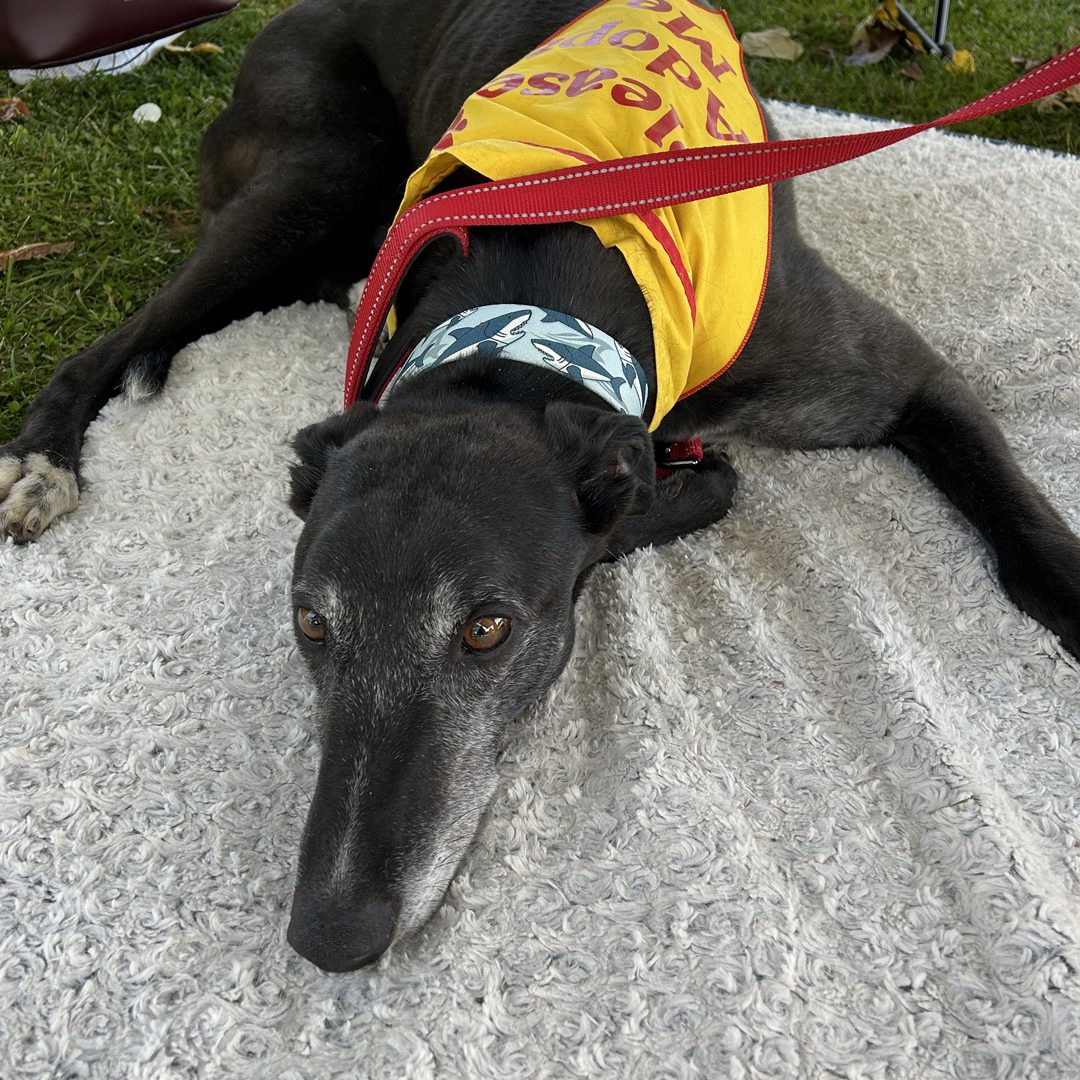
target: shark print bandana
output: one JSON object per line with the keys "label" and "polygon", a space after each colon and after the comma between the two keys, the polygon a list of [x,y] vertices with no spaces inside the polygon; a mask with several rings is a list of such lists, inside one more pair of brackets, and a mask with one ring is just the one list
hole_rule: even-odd
{"label": "shark print bandana", "polygon": [[401,382],[439,365],[474,355],[482,344],[497,349],[501,357],[545,368],[566,376],[592,391],[616,410],[643,418],[649,391],[644,372],[637,360],[614,338],[590,324],[559,312],[528,305],[496,304],[465,310],[433,329],[416,346],[386,386],[380,400],[385,401]]}

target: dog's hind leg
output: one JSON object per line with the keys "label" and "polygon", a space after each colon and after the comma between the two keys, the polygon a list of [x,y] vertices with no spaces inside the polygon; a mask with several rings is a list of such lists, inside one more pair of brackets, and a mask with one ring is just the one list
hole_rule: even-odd
{"label": "dog's hind leg", "polygon": [[883,441],[902,450],[972,522],[996,554],[998,577],[1014,604],[1059,636],[1065,648],[1080,660],[1080,540],[1017,465],[995,420],[958,375],[943,365],[943,370],[927,380],[914,392]]}
{"label": "dog's hind leg", "polygon": [[[186,344],[239,318],[286,303],[343,296],[348,285],[364,275],[377,248],[378,230],[393,212],[395,189],[407,172],[407,162],[392,103],[362,54],[341,40],[326,44],[335,31],[320,8],[317,30],[298,21],[312,18],[297,7],[276,20],[253,44],[241,70],[234,101],[204,136],[201,160],[204,231],[194,254],[137,314],[95,346],[60,362],[47,386],[29,408],[19,437],[0,449],[0,534],[22,542],[36,539],[52,520],[76,506],[79,459],[85,429],[107,400],[124,389],[134,397],[150,396],[163,386],[173,355]],[[288,79],[280,74],[287,61]]]}
{"label": "dog's hind leg", "polygon": [[[722,379],[687,401],[700,415],[688,411],[680,421],[699,431],[717,430],[775,446],[799,448],[892,445],[918,465],[979,531],[996,556],[999,579],[1016,605],[1057,634],[1071,654],[1080,658],[1080,540],[1018,466],[995,419],[963,380],[907,323],[842,280],[811,251],[800,256],[798,281],[778,289],[762,309],[761,321],[744,355]],[[659,431],[662,438],[683,437],[665,424]]]}

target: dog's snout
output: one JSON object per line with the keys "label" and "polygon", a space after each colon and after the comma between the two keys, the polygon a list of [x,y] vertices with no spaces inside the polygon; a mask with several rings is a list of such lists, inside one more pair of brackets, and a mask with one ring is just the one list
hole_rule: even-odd
{"label": "dog's snout", "polygon": [[299,954],[327,972],[345,972],[354,970],[374,961],[386,951],[392,940],[395,922],[392,906],[387,900],[377,897],[355,902],[347,906],[339,906],[309,902],[298,896],[294,901],[287,937],[289,943]]}

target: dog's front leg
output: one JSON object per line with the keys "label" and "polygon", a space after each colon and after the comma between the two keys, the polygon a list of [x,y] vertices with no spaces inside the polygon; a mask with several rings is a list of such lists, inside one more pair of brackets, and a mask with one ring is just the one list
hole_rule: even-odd
{"label": "dog's front leg", "polygon": [[695,468],[678,470],[657,482],[655,500],[646,512],[624,516],[613,534],[608,547],[607,560],[616,559],[638,548],[666,543],[710,525],[722,518],[730,508],[737,485],[736,474],[726,457],[714,446],[705,443],[703,459]]}
{"label": "dog's front leg", "polygon": [[348,285],[365,275],[374,254],[377,231],[392,214],[399,182],[407,172],[407,158],[394,105],[362,50],[351,39],[348,13],[332,3],[305,3],[289,9],[268,25],[250,46],[240,73],[234,102],[214,120],[203,139],[200,161],[203,233],[195,253],[139,312],[97,345],[60,362],[50,382],[28,409],[21,434],[0,449],[0,543],[8,535],[19,543],[36,540],[55,518],[76,508],[80,454],[86,428],[105,403],[122,389],[135,399],[149,398],[163,387],[173,356],[185,345],[242,317],[298,300],[345,299]]}

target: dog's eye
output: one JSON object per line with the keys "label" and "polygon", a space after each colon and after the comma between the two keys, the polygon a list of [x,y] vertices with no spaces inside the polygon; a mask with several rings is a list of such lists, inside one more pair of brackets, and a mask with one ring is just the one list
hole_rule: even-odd
{"label": "dog's eye", "polygon": [[326,628],[320,615],[315,610],[299,607],[297,611],[297,620],[299,628],[305,637],[314,642],[322,642],[326,635]]}
{"label": "dog's eye", "polygon": [[469,651],[480,652],[490,651],[503,643],[509,635],[511,627],[511,619],[500,616],[481,616],[470,621],[464,628],[462,637],[464,645]]}

